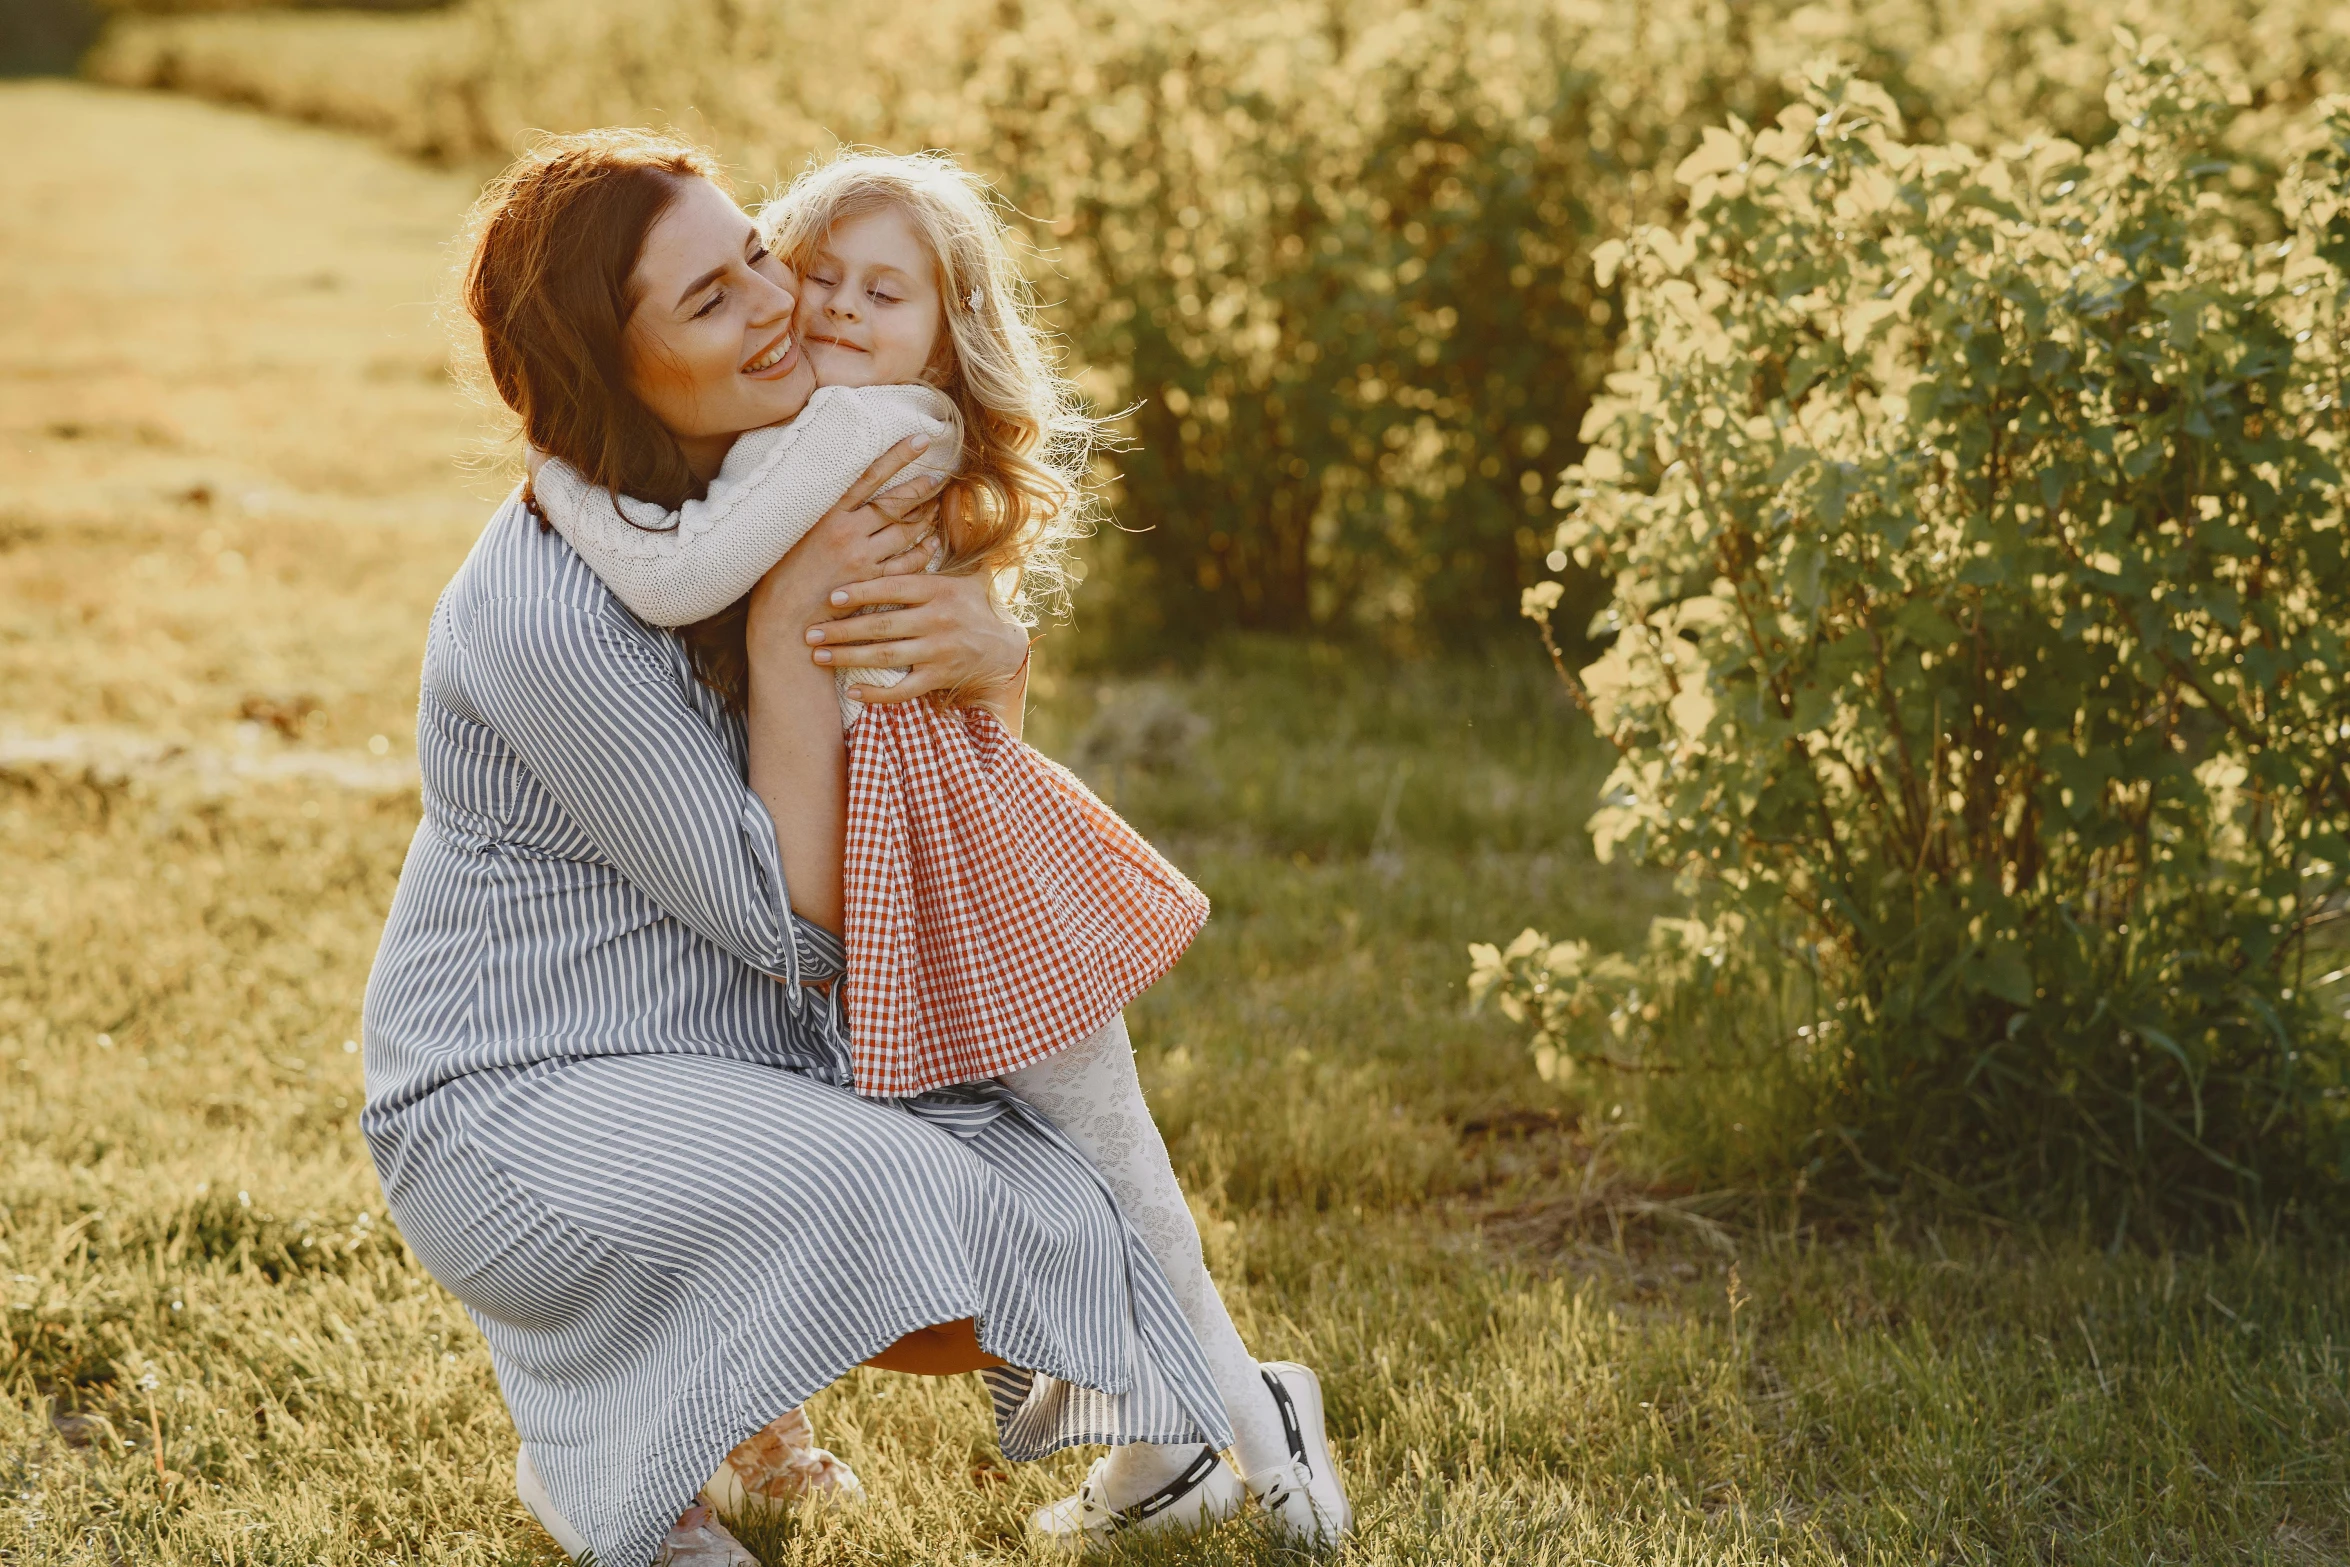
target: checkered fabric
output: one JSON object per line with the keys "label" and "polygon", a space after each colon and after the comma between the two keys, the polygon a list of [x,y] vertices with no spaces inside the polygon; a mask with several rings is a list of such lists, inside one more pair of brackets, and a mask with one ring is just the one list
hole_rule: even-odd
{"label": "checkered fabric", "polygon": [[1208,917],[1208,898],[1069,772],[1013,737],[991,713],[926,701],[867,707],[849,733],[850,774],[844,875],[848,1017],[854,1085],[860,1094],[892,1098],[991,1077],[1027,1065],[1090,1035],[1171,967]]}

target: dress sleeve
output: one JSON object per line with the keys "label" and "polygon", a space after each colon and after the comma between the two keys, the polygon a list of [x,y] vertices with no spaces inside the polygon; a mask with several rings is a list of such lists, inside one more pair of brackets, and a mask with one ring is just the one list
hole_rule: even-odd
{"label": "dress sleeve", "polygon": [[681,696],[675,664],[654,634],[610,615],[549,598],[501,597],[479,602],[464,635],[471,703],[614,867],[670,915],[764,973],[796,983],[835,977],[843,966],[839,937],[792,914],[773,821],[718,734]]}
{"label": "dress sleeve", "polygon": [[952,473],[961,438],[952,401],[927,386],[888,386],[867,388],[820,388],[792,423],[750,431],[738,438],[705,496],[673,511],[591,484],[568,464],[550,460],[532,483],[533,496],[547,518],[630,611],[653,625],[681,626],[713,616],[739,599],[836,504],[869,465],[903,438],[928,434],[934,444],[892,483],[893,488],[927,472]]}

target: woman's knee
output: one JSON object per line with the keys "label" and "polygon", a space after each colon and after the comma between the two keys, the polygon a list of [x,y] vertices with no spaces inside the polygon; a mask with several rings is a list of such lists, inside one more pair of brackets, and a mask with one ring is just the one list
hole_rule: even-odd
{"label": "woman's knee", "polygon": [[878,1369],[925,1376],[950,1376],[1002,1366],[1007,1363],[980,1348],[974,1319],[966,1318],[914,1330],[863,1363]]}

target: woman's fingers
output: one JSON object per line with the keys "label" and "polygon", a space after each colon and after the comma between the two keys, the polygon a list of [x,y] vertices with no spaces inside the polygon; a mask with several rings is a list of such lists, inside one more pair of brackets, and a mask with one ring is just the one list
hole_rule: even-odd
{"label": "woman's fingers", "polygon": [[[803,629],[813,660],[830,668],[893,668],[909,671],[907,680],[869,698],[879,702],[901,702],[939,691],[957,698],[1016,679],[1026,653],[1026,631],[1003,618],[993,604],[987,583],[976,576],[923,573],[850,581],[829,593],[825,617]],[[857,612],[874,605],[893,606],[873,615]]]}
{"label": "woman's fingers", "polygon": [[926,519],[935,508],[938,493],[945,483],[944,475],[928,474],[874,498],[870,504],[873,509],[894,520],[911,522]]}
{"label": "woman's fingers", "polygon": [[904,609],[851,616],[845,620],[827,622],[807,629],[806,638],[811,645],[843,646],[901,640],[917,633],[918,628],[911,623],[918,618]]}
{"label": "woman's fingers", "polygon": [[[831,591],[829,602],[835,617],[857,616],[859,611],[874,605],[928,605],[940,597],[945,584],[954,580],[926,573],[919,582],[902,582],[889,577],[847,583]],[[862,619],[881,618],[858,616]]]}
{"label": "woman's fingers", "polygon": [[851,512],[865,507],[896,474],[928,448],[929,437],[915,436],[900,441],[872,463],[850,487],[834,510],[838,512]]}
{"label": "woman's fingers", "polygon": [[910,701],[934,691],[949,688],[955,679],[952,662],[941,655],[946,651],[936,638],[922,636],[909,636],[885,641],[818,648],[812,655],[818,662],[834,669],[893,669],[906,671],[906,677],[895,685],[857,687],[858,700],[885,705]]}
{"label": "woman's fingers", "polygon": [[816,650],[812,656],[819,662],[831,667],[856,669],[877,668],[906,669],[917,668],[926,658],[935,659],[938,650],[931,638],[921,636],[893,638],[887,641],[837,645],[828,643]]}
{"label": "woman's fingers", "polygon": [[921,643],[892,644],[912,650],[907,663],[883,667],[904,667],[909,671],[905,679],[893,685],[858,686],[855,693],[859,701],[877,705],[888,705],[912,701],[938,691],[952,689],[943,664],[936,659],[920,657]]}

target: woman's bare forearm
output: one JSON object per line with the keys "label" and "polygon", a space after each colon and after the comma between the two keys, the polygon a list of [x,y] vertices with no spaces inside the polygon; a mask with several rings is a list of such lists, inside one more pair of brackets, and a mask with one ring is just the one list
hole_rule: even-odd
{"label": "woman's bare forearm", "polygon": [[833,675],[811,664],[800,649],[787,645],[764,657],[755,648],[751,664],[748,730],[749,783],[773,820],[793,912],[836,933],[843,928],[842,865],[846,824],[847,760]]}
{"label": "woman's bare forearm", "polygon": [[978,698],[976,704],[994,713],[1014,738],[1023,738],[1025,709],[1033,657],[1032,653],[1008,682]]}
{"label": "woman's bare forearm", "polygon": [[763,577],[750,594],[745,639],[749,658],[748,781],[773,821],[792,908],[797,915],[837,932],[843,930],[843,868],[848,764],[833,671],[814,662],[802,630],[825,615],[831,584],[886,574],[890,561],[911,555],[921,536],[916,526],[891,519],[866,504],[885,479],[921,448],[907,440],[876,461],[839,503]]}

